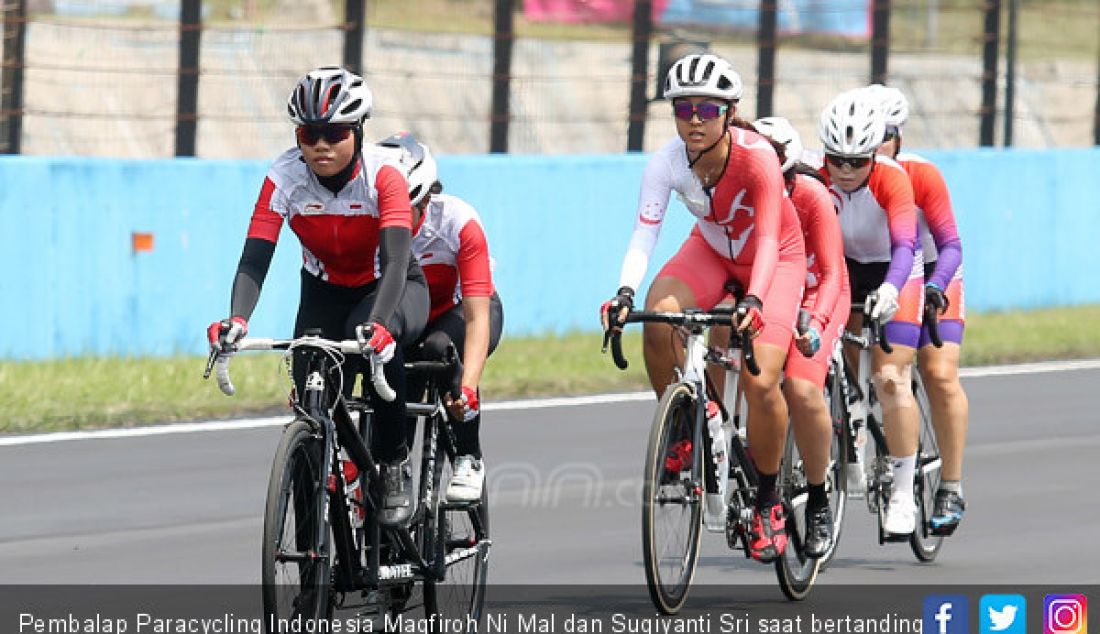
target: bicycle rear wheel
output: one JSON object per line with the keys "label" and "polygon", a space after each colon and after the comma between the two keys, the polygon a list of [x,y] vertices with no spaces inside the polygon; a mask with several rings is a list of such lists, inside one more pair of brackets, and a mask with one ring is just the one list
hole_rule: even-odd
{"label": "bicycle rear wheel", "polygon": [[943,543],[943,535],[932,535],[930,521],[934,506],[935,494],[940,482],[942,462],[931,417],[931,407],[918,372],[914,367],[912,388],[918,407],[920,422],[920,434],[916,475],[914,479],[914,499],[917,505],[917,524],[910,538],[910,545],[917,559],[923,562],[930,562],[935,559]]}
{"label": "bicycle rear wheel", "polygon": [[442,487],[450,480],[455,456],[447,434],[441,433],[436,460],[434,508],[428,510],[427,537],[434,545],[433,556],[442,560],[437,569],[444,575],[442,580],[424,580],[425,611],[427,615],[437,614],[449,618],[468,616],[480,623],[484,603],[490,543],[489,538],[489,500],[488,486],[483,486],[481,501],[470,503],[448,503]]}
{"label": "bicycle rear wheel", "polygon": [[[801,458],[796,445],[793,426],[789,426],[788,432],[777,484],[786,515],[787,547],[775,563],[779,585],[785,596],[792,600],[803,600],[810,592],[820,566],[820,560],[808,557],[804,551],[806,531],[805,512],[808,496],[808,485]],[[826,478],[832,478],[831,471]]]}
{"label": "bicycle rear wheel", "polygon": [[265,627],[277,626],[280,621],[295,620],[314,621],[328,617],[332,608],[330,596],[331,575],[327,524],[322,514],[327,505],[321,480],[324,449],[321,438],[314,433],[311,423],[301,418],[295,420],[285,429],[273,462],[266,502],[262,551],[262,575]]}
{"label": "bicycle rear wheel", "polygon": [[830,467],[826,484],[830,499],[830,504],[833,516],[833,543],[819,561],[822,566],[826,565],[835,555],[842,531],[848,496],[848,468],[850,461],[855,457],[850,455],[852,443],[847,406],[840,385],[838,377],[830,373],[825,388],[825,392],[833,429],[832,445],[830,452]]}
{"label": "bicycle rear wheel", "polygon": [[644,475],[642,521],[643,553],[648,590],[655,607],[664,614],[676,614],[685,602],[697,561],[702,522],[702,474],[698,449],[694,446],[697,401],[692,388],[683,382],[669,386],[658,404],[650,434]]}

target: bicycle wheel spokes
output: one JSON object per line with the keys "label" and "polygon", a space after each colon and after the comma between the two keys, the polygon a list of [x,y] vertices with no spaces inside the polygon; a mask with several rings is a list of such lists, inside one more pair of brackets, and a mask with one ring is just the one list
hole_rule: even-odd
{"label": "bicycle wheel spokes", "polygon": [[[483,488],[480,503],[469,504],[440,502],[434,528],[441,543],[440,551],[444,561],[444,577],[441,581],[425,581],[425,605],[428,614],[438,614],[445,617],[458,617],[469,616],[476,621],[480,620],[484,603],[490,543],[489,535],[488,486]],[[439,459],[447,462],[441,483],[449,482],[452,464],[442,453]]]}
{"label": "bicycle wheel spokes", "polygon": [[691,388],[685,384],[676,384],[669,387],[659,403],[650,436],[644,476],[642,525],[643,531],[643,552],[648,587],[655,606],[665,614],[677,613],[685,601],[697,561],[701,524],[702,497],[701,493],[702,471],[693,446],[696,402]]}
{"label": "bicycle wheel spokes", "polygon": [[931,409],[922,383],[915,377],[913,384],[914,395],[917,402],[920,421],[920,436],[916,476],[914,480],[914,499],[917,505],[917,525],[910,539],[910,545],[916,557],[923,562],[930,562],[934,560],[942,546],[944,536],[931,534],[930,520],[933,512],[935,494],[940,482],[942,461],[931,417]]}
{"label": "bicycle wheel spokes", "polygon": [[783,553],[775,562],[777,576],[781,590],[790,600],[802,600],[808,595],[819,569],[819,560],[810,558],[804,552],[806,529],[805,517],[808,498],[807,482],[801,457],[797,449],[792,426],[789,430],[777,484],[786,514],[786,523],[788,543]]}
{"label": "bicycle wheel spokes", "polygon": [[308,423],[299,419],[286,428],[274,461],[265,512],[262,571],[265,623],[301,618],[312,620],[326,617],[330,611],[329,588],[331,583],[328,547],[320,538],[324,522],[320,515],[324,503],[319,497],[324,491],[320,485],[322,452],[321,441],[313,435]]}

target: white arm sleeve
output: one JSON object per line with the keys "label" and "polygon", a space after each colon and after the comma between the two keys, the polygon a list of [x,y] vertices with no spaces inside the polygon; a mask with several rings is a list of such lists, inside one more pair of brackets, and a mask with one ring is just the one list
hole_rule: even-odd
{"label": "white arm sleeve", "polygon": [[672,178],[671,167],[664,152],[658,152],[651,157],[644,172],[640,193],[635,227],[623,263],[620,276],[620,287],[626,286],[637,291],[645,275],[650,257],[656,244],[672,190]]}

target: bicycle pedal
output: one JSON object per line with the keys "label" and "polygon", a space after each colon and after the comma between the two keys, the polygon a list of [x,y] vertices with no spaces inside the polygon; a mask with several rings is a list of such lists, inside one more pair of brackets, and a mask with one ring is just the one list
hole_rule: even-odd
{"label": "bicycle pedal", "polygon": [[467,510],[479,507],[480,505],[480,500],[472,500],[474,501],[462,502],[440,502],[439,507],[442,510],[446,511]]}
{"label": "bicycle pedal", "polygon": [[885,542],[892,543],[904,543],[910,541],[911,534],[884,534],[883,539]]}

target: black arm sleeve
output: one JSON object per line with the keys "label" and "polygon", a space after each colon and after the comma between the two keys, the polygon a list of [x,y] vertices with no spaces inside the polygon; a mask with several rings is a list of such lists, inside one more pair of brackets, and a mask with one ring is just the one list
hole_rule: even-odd
{"label": "black arm sleeve", "polygon": [[411,255],[411,231],[404,227],[387,227],[380,230],[380,261],[382,276],[378,286],[376,298],[368,320],[381,324],[388,329],[394,328],[391,320],[403,294]]}
{"label": "black arm sleeve", "polygon": [[233,284],[231,300],[231,316],[242,316],[245,320],[249,320],[259,298],[261,288],[268,272],[275,249],[275,243],[259,238],[247,238],[245,244]]}

